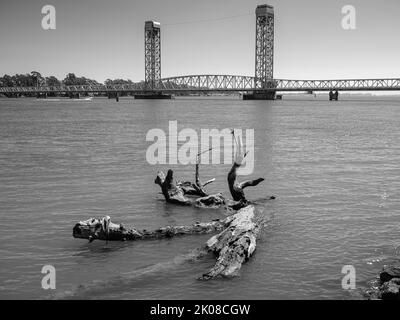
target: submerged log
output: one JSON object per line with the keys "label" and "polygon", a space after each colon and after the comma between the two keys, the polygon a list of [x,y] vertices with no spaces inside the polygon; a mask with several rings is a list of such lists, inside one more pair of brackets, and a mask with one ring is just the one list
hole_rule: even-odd
{"label": "submerged log", "polygon": [[217,219],[210,222],[203,223],[197,222],[190,226],[166,226],[152,231],[144,230],[139,230],[135,228],[126,229],[122,224],[112,223],[110,217],[108,216],[100,219],[91,218],[87,220],[78,222],[73,229],[73,237],[78,238],[87,239],[91,242],[96,239],[100,240],[111,241],[139,240],[156,239],[169,238],[180,235],[199,234],[205,234],[220,231],[226,227],[226,223]]}
{"label": "submerged log", "polygon": [[222,276],[227,277],[232,276],[236,276],[244,263],[251,257],[255,250],[256,246],[256,240],[260,230],[263,225],[263,219],[256,218],[254,206],[247,206],[236,213],[222,220],[217,219],[210,222],[202,223],[198,222],[190,226],[168,226],[157,229],[153,231],[141,230],[141,231],[134,228],[127,229],[121,224],[112,223],[109,216],[99,219],[92,218],[78,223],[73,227],[73,237],[87,239],[91,242],[96,239],[109,241],[122,240],[140,240],[170,238],[176,236],[182,235],[205,234],[215,232],[221,232],[208,240],[204,249],[217,255],[216,265],[199,279],[203,280],[207,280]]}
{"label": "submerged log", "polygon": [[174,184],[173,177],[173,171],[169,169],[166,178],[162,171],[159,171],[156,178],[155,183],[159,184],[166,199],[168,203],[169,202],[181,204],[186,204],[191,201],[183,196],[188,195],[203,197],[207,197],[209,196],[204,187],[209,184],[215,181],[215,178],[211,179],[204,183],[201,182],[200,177],[199,171],[200,161],[200,155],[211,150],[209,149],[201,153],[197,154],[196,160],[195,171],[195,182],[185,181],[184,182],[178,181]]}
{"label": "submerged log", "polygon": [[[198,178],[198,174],[196,174],[196,184],[192,184],[189,182],[179,182],[175,183],[173,177],[173,171],[169,169],[166,177],[162,171],[159,171],[155,180],[156,184],[160,185],[163,194],[167,202],[176,204],[185,205],[194,205],[200,207],[215,208],[219,208],[225,205],[225,199],[221,193],[213,195],[207,195],[203,188],[206,185],[214,181],[215,179],[210,180],[203,185]],[[205,195],[201,197],[196,199],[191,199],[185,196],[185,194],[198,195]]]}
{"label": "submerged log", "polygon": [[155,180],[155,183],[159,185],[165,198],[167,202],[172,203],[184,205],[191,205],[192,202],[184,195],[184,191],[180,185],[175,183],[173,177],[173,170],[169,169],[166,176],[162,171],[159,171]]}
{"label": "submerged log", "polygon": [[224,197],[223,197],[221,193],[213,195],[211,195],[195,199],[195,205],[199,207],[215,208],[219,208],[225,205],[226,201]]}

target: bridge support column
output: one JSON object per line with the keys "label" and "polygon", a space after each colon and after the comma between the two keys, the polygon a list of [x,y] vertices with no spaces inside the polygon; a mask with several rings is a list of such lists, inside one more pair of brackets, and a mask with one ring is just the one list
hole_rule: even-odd
{"label": "bridge support column", "polygon": [[335,92],[331,91],[329,93],[329,99],[330,101],[335,100],[333,101],[338,101],[339,97],[339,92],[336,90]]}
{"label": "bridge support column", "polygon": [[119,102],[119,98],[121,95],[121,93],[117,92],[111,92],[107,93],[108,100],[109,99],[115,99],[116,102]]}
{"label": "bridge support column", "polygon": [[266,93],[258,92],[253,92],[255,93],[248,94],[244,94],[243,96],[243,100],[275,100],[276,98],[276,92],[264,92]]}
{"label": "bridge support column", "polygon": [[47,93],[39,93],[36,95],[37,99],[46,99],[47,97]]}
{"label": "bridge support column", "polygon": [[257,90],[250,94],[243,95],[243,100],[275,100],[276,95],[276,91],[271,91],[278,86],[273,79],[273,68],[274,46],[274,7],[267,5],[258,5],[255,12],[256,16],[256,26],[255,69],[255,76],[254,87]]}
{"label": "bridge support column", "polygon": [[135,94],[134,97],[136,99],[171,99],[172,97],[172,96],[168,94],[164,94],[160,92],[147,92],[149,93],[139,94]]}
{"label": "bridge support column", "polygon": [[146,21],[145,26],[145,90],[148,90],[142,94],[138,94],[134,95],[134,99],[171,99],[171,95],[164,94],[158,91],[161,78],[161,27],[160,23],[153,21]]}
{"label": "bridge support column", "polygon": [[78,93],[70,93],[69,96],[70,99],[79,99],[80,98],[80,94]]}

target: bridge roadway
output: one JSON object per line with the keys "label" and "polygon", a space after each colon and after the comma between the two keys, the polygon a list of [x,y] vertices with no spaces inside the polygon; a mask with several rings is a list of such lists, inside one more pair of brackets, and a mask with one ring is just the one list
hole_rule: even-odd
{"label": "bridge roadway", "polygon": [[35,93],[39,94],[52,93],[117,93],[128,92],[134,94],[150,93],[153,91],[164,93],[205,92],[265,92],[328,91],[334,90],[341,91],[391,91],[400,90],[400,79],[358,79],[336,80],[296,80],[274,79],[268,80],[264,83],[259,79],[249,76],[221,75],[190,75],[188,76],[183,76],[164,78],[157,83],[153,89],[146,88],[144,82],[130,84],[108,85],[89,84],[83,85],[73,85],[25,87],[0,87],[0,93],[5,94],[12,94]]}

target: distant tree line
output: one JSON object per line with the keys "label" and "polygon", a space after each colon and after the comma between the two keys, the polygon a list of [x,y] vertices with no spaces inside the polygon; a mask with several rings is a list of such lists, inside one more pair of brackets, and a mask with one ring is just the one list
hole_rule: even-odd
{"label": "distant tree line", "polygon": [[[102,85],[95,80],[84,77],[79,77],[72,73],[68,73],[63,80],[59,80],[54,76],[43,77],[38,71],[33,71],[29,74],[16,74],[11,76],[6,74],[2,77],[0,77],[0,87],[32,87],[45,86],[76,85]],[[133,84],[132,80],[116,79],[114,80],[108,79],[104,83],[105,85],[124,84]],[[54,96],[59,95],[56,93],[49,93],[48,96]],[[34,96],[34,94],[26,93],[25,96]],[[12,94],[8,95],[5,96],[13,96]],[[95,94],[98,95],[103,95],[101,94]],[[84,94],[87,95],[88,93]]]}
{"label": "distant tree line", "polygon": [[[39,72],[33,71],[29,74],[16,74],[12,76],[8,75],[7,74],[0,78],[0,87],[25,87],[48,86],[71,85],[87,85],[91,84],[100,85],[100,83],[95,80],[83,77],[78,77],[73,73],[68,73],[64,79],[60,80],[53,76],[43,77]],[[116,80],[107,79],[104,83],[105,85],[120,84],[133,84],[132,80],[114,79]]]}
{"label": "distant tree line", "polygon": [[[0,87],[28,87],[49,86],[72,85],[102,85],[95,80],[83,77],[78,77],[73,73],[68,73],[63,80],[59,80],[54,76],[43,77],[38,71],[33,71],[29,74],[16,74],[12,76],[8,75],[7,74],[0,78]],[[130,80],[118,79],[107,79],[104,83],[104,85],[120,85],[125,84],[129,85],[134,83]],[[173,88],[189,89],[193,89],[195,92],[197,88],[183,84],[175,84]],[[179,95],[188,95],[192,93],[186,92],[184,93],[176,93]],[[34,96],[34,94],[25,93],[26,96]],[[55,96],[57,93],[49,93],[50,96]],[[121,95],[129,95],[129,93],[121,93]],[[105,94],[97,93],[94,95],[103,95]],[[86,93],[86,95],[90,93]]]}

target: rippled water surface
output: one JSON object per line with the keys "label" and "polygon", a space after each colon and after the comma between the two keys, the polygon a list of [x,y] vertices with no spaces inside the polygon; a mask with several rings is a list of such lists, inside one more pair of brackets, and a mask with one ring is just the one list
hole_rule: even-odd
{"label": "rippled water surface", "polygon": [[[395,99],[375,101],[359,100],[333,102],[325,101],[243,101],[232,99],[178,99],[167,101],[114,100],[96,99],[92,101],[3,99],[0,105],[0,298],[165,299],[362,299],[362,292],[384,264],[398,258],[400,241],[400,101]],[[197,257],[193,250],[199,247],[208,239],[207,235],[182,237],[169,240],[134,242],[92,242],[72,238],[72,227],[77,221],[109,214],[115,222],[148,229],[170,224],[179,225],[225,217],[225,211],[178,207],[164,203],[154,179],[158,169],[166,170],[169,166],[150,166],[146,160],[146,133],[154,127],[167,131],[169,120],[177,120],[179,129],[250,128],[255,130],[255,166],[253,177],[266,177],[264,183],[246,192],[249,198],[255,200],[272,195],[278,196],[275,201],[258,201],[257,209],[271,221],[261,235],[255,256],[241,269],[241,277],[204,282],[195,280],[215,262],[213,256]],[[214,177],[218,180],[207,188],[210,193],[222,191],[228,197],[226,175],[231,166],[222,164],[200,167],[203,180]],[[41,267],[48,264],[53,265],[57,270],[56,289],[50,292],[41,288]],[[349,292],[341,289],[342,269],[343,265],[355,265],[357,278],[357,289]],[[177,177],[193,180],[194,166],[173,165]]]}

